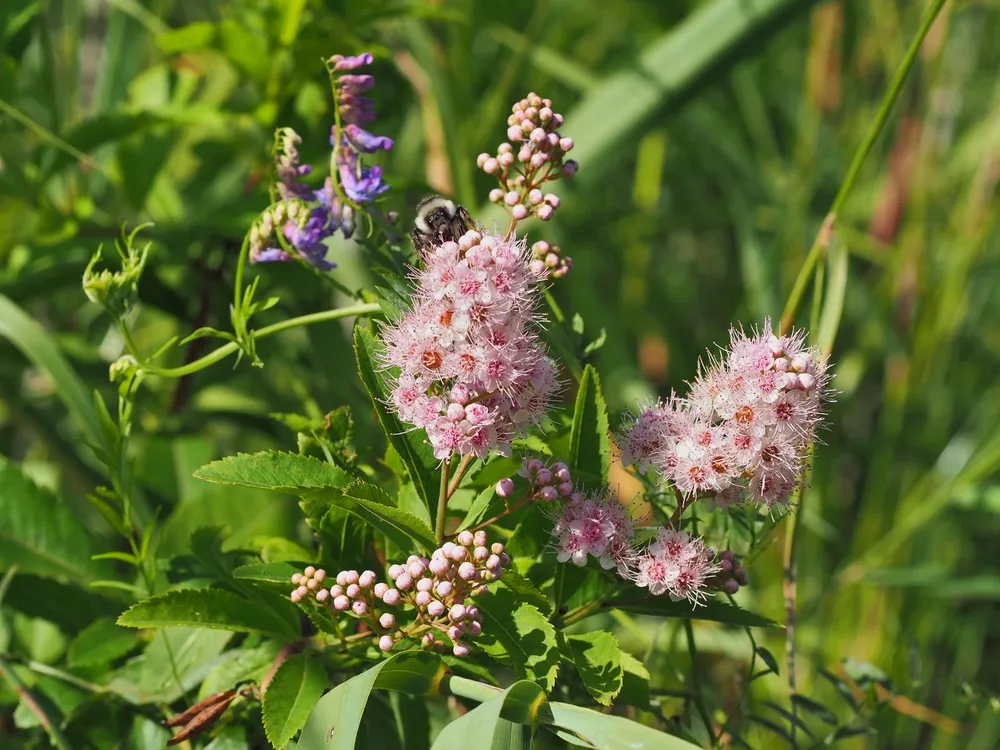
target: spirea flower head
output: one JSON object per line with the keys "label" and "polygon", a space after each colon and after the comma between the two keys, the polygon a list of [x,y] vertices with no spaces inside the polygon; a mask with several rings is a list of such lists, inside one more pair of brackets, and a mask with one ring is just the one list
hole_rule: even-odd
{"label": "spirea flower head", "polygon": [[705,599],[705,592],[712,576],[720,571],[715,562],[715,551],[705,545],[702,539],[668,527],[663,527],[658,530],[655,538],[642,553],[637,554],[631,565],[631,578],[637,586],[648,589],[652,595],[668,594],[672,600],[685,599],[696,605]]}
{"label": "spirea flower head", "polygon": [[[327,259],[327,240],[339,230],[345,238],[352,237],[356,227],[356,205],[370,202],[390,188],[383,182],[381,167],[365,165],[362,155],[393,148],[391,138],[373,135],[362,127],[375,119],[374,102],[360,94],[372,88],[375,79],[372,75],[347,73],[372,63],[372,54],[366,53],[355,57],[332,56],[328,63],[334,82],[334,95],[338,118],[332,129],[333,171],[316,190],[301,180],[312,172],[312,166],[301,164],[298,148],[302,138],[290,128],[278,129],[275,140],[276,183],[274,196],[277,200],[255,224],[250,243],[250,262],[286,261],[297,257],[324,271],[336,266]],[[276,212],[288,217],[293,200],[305,208],[293,218],[274,219]]]}
{"label": "spirea flower head", "polygon": [[780,337],[772,333],[768,320],[761,332],[748,335],[735,327],[731,332],[731,343],[720,360],[707,364],[692,384],[688,398],[650,406],[629,422],[620,438],[624,461],[644,471],[651,466],[687,498],[708,496],[718,508],[744,498],[771,507],[786,504],[801,475],[802,466],[822,416],[823,401],[829,398],[829,376],[826,360],[814,349],[807,348],[802,332]]}
{"label": "spirea flower head", "polygon": [[414,272],[416,284],[413,308],[383,332],[385,368],[399,368],[390,393],[392,404],[402,420],[427,432],[436,457],[447,460],[454,453],[485,458],[491,451],[509,455],[512,440],[543,418],[558,387],[555,364],[547,355],[536,331],[540,318],[536,310],[538,276],[530,270],[530,257],[523,242],[474,231],[467,232],[458,242],[448,241],[424,253],[424,267]]}
{"label": "spirea flower head", "polygon": [[479,636],[482,630],[482,618],[472,598],[487,592],[490,583],[501,577],[510,560],[501,543],[489,544],[485,531],[462,531],[453,542],[447,542],[426,558],[411,554],[404,564],[393,564],[388,567],[388,583],[380,580],[374,571],[343,570],[334,575],[334,584],[328,590],[323,585],[330,583],[325,571],[310,566],[290,578],[294,588],[289,598],[296,604],[312,599],[331,610],[333,614],[342,613],[364,621],[374,635],[374,642],[381,651],[388,651],[405,638],[413,638],[426,648],[450,648],[455,657],[469,654],[468,640]]}
{"label": "spirea flower head", "polygon": [[500,144],[495,157],[483,152],[477,157],[477,164],[483,171],[496,177],[500,186],[490,193],[490,200],[505,207],[514,219],[519,221],[531,215],[545,221],[550,219],[560,204],[559,196],[550,192],[543,192],[542,186],[561,177],[571,177],[577,170],[577,162],[565,158],[574,145],[572,139],[561,136],[558,130],[563,125],[563,115],[553,111],[551,101],[532,93],[512,106],[512,113],[508,119],[508,141]]}
{"label": "spirea flower head", "polygon": [[589,556],[596,558],[604,569],[616,569],[621,576],[626,576],[633,559],[632,539],[634,528],[628,509],[608,494],[602,493],[589,496],[572,496],[553,513],[552,534],[558,561],[584,566]]}

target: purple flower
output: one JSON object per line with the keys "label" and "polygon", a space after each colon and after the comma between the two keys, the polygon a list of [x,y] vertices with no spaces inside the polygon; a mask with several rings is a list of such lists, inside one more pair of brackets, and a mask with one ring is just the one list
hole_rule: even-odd
{"label": "purple flower", "polygon": [[355,124],[348,124],[343,130],[345,137],[350,145],[356,150],[365,153],[373,153],[378,150],[390,150],[393,145],[393,140],[387,137],[374,135]]}
{"label": "purple flower", "polygon": [[329,62],[333,65],[333,70],[338,72],[352,70],[369,65],[373,62],[373,55],[370,53],[362,53],[361,55],[355,56],[349,56],[335,55],[331,57]]}
{"label": "purple flower", "polygon": [[[382,181],[382,171],[380,166],[376,165],[369,167],[363,166],[354,152],[341,149],[338,160],[340,180],[345,193],[354,201],[360,203],[370,202],[389,189],[390,186]],[[344,158],[339,158],[342,153]]]}
{"label": "purple flower", "polygon": [[375,82],[374,76],[367,74],[349,74],[338,77],[337,81],[337,85],[343,91],[352,94],[359,94],[372,88]]}

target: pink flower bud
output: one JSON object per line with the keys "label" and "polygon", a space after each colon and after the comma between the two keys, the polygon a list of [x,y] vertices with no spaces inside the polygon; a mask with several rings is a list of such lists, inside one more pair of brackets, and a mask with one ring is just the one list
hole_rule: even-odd
{"label": "pink flower bud", "polygon": [[404,591],[408,590],[412,584],[412,578],[408,573],[404,572],[395,579],[395,585],[399,590]]}
{"label": "pink flower bud", "polygon": [[498,155],[500,155],[512,153],[513,148],[511,144],[507,142],[504,142],[499,145],[498,150]]}
{"label": "pink flower bud", "polygon": [[519,221],[524,219],[528,216],[528,211],[526,207],[522,204],[518,203],[518,204],[513,206],[511,210],[511,214],[513,218]]}
{"label": "pink flower bud", "polygon": [[457,622],[462,620],[466,615],[466,609],[464,605],[460,604],[454,604],[449,611],[449,618],[452,620]]}
{"label": "pink flower bud", "polygon": [[435,637],[433,633],[428,632],[422,636],[421,640],[424,646],[433,646],[435,642]]}
{"label": "pink flower bud", "polygon": [[455,643],[453,647],[453,654],[457,657],[462,658],[468,656],[470,651],[469,646],[463,643]]}
{"label": "pink flower bud", "polygon": [[326,602],[330,595],[330,592],[326,589],[320,589],[316,594],[316,601],[322,603]]}
{"label": "pink flower bud", "polygon": [[305,577],[301,573],[296,573],[291,576],[291,583],[297,586],[302,584]]}
{"label": "pink flower bud", "polygon": [[487,569],[494,572],[501,567],[500,557],[497,555],[490,555],[486,563]]}
{"label": "pink flower bud", "polygon": [[321,583],[325,580],[326,576],[326,571],[323,569],[318,569],[313,576],[314,580]]}
{"label": "pink flower bud", "polygon": [[574,160],[569,160],[564,163],[562,170],[563,175],[567,177],[573,177],[578,170],[578,163]]}
{"label": "pink flower bud", "polygon": [[520,124],[520,129],[523,136],[527,138],[535,128],[533,121],[529,119],[524,119]]}
{"label": "pink flower bud", "polygon": [[476,575],[476,569],[474,564],[470,562],[464,562],[459,566],[458,573],[459,577],[465,580],[472,580]]}
{"label": "pink flower bud", "polygon": [[306,588],[311,591],[315,590],[319,586],[319,582],[311,578],[306,580]]}
{"label": "pink flower bud", "polygon": [[348,597],[353,598],[357,597],[360,591],[360,588],[358,584],[351,584],[347,586],[345,593]]}
{"label": "pink flower bud", "polygon": [[441,547],[441,551],[446,558],[450,558],[451,555],[456,546],[455,542],[448,541]]}
{"label": "pink flower bud", "polygon": [[560,200],[558,196],[552,193],[547,193],[544,198],[544,202],[549,205],[554,209],[558,208],[560,204]]}
{"label": "pink flower bud", "polygon": [[415,596],[415,601],[418,606],[425,607],[432,602],[432,594],[428,591],[419,591]]}
{"label": "pink flower bud", "polygon": [[410,576],[414,579],[416,579],[423,575],[426,569],[426,565],[420,560],[410,563],[407,570]]}
{"label": "pink flower bud", "polygon": [[427,606],[427,611],[430,616],[435,617],[439,617],[445,612],[446,608],[444,604],[437,600],[432,600]]}
{"label": "pink flower bud", "polygon": [[454,587],[452,583],[448,581],[442,581],[436,585],[436,592],[440,598],[445,598],[452,594]]}
{"label": "pink flower bud", "polygon": [[574,143],[572,139],[567,137],[559,139],[559,146],[563,152],[567,152],[571,151],[574,147]]}
{"label": "pink flower bud", "polygon": [[302,600],[302,596],[297,589],[292,592],[290,596],[290,600],[294,603],[298,603]]}
{"label": "pink flower bud", "polygon": [[345,578],[346,584],[356,584],[360,577],[358,571],[354,570],[350,570],[345,572]]}
{"label": "pink flower bud", "polygon": [[346,571],[339,571],[335,578],[337,584],[341,586],[347,585],[346,576]]}
{"label": "pink flower bud", "polygon": [[502,498],[510,497],[515,492],[515,486],[513,480],[510,478],[504,478],[497,483],[495,491],[498,496]]}
{"label": "pink flower bud", "polygon": [[811,391],[815,385],[815,377],[809,373],[803,373],[798,376],[798,383],[800,388],[805,391]]}
{"label": "pink flower bud", "polygon": [[531,141],[535,143],[540,143],[546,140],[547,136],[546,131],[542,128],[535,128],[529,135]]}
{"label": "pink flower bud", "polygon": [[547,269],[543,261],[538,259],[530,261],[529,267],[532,273],[536,275],[541,275],[545,273]]}
{"label": "pink flower bud", "polygon": [[490,553],[485,547],[475,547],[473,555],[473,559],[477,562],[482,562],[488,558]]}
{"label": "pink flower bud", "polygon": [[543,152],[538,152],[531,155],[530,159],[530,163],[532,167],[537,168],[541,168],[548,160],[548,155]]}
{"label": "pink flower bud", "polygon": [[395,589],[391,588],[386,591],[382,597],[382,601],[387,605],[392,606],[398,604],[401,598],[400,592]]}
{"label": "pink flower bud", "polygon": [[549,205],[546,204],[541,206],[536,209],[535,213],[539,220],[543,221],[547,221],[551,219],[554,214],[553,208]]}
{"label": "pink flower bud", "polygon": [[456,546],[452,552],[451,559],[456,562],[461,562],[467,559],[468,555],[468,550],[464,547]]}
{"label": "pink flower bud", "polygon": [[472,621],[467,623],[467,631],[471,637],[478,637],[482,631],[482,627],[480,622],[476,621]]}
{"label": "pink flower bud", "polygon": [[458,533],[457,540],[458,544],[465,546],[469,546],[473,544],[474,538],[474,534],[470,531],[466,530]]}
{"label": "pink flower bud", "polygon": [[416,583],[416,589],[419,591],[430,591],[433,586],[433,581],[429,578],[420,578]]}
{"label": "pink flower bud", "polygon": [[339,596],[344,594],[344,588],[339,585],[335,585],[330,589],[331,593],[334,597]]}
{"label": "pink flower bud", "polygon": [[540,485],[548,485],[552,483],[553,475],[549,469],[543,467],[536,472],[535,477],[536,482]]}
{"label": "pink flower bud", "polygon": [[361,588],[366,589],[370,588],[375,583],[376,575],[373,571],[367,570],[360,574],[358,581],[358,584]]}
{"label": "pink flower bud", "polygon": [[490,418],[490,412],[488,407],[481,403],[474,403],[465,408],[465,417],[471,424],[476,426],[484,424],[488,422]]}
{"label": "pink flower bud", "polygon": [[310,592],[306,586],[299,586],[296,590],[301,598],[306,598]]}
{"label": "pink flower bud", "polygon": [[394,644],[392,637],[388,635],[384,635],[379,638],[378,645],[379,649],[384,652],[387,652],[391,650]]}
{"label": "pink flower bud", "polygon": [[365,602],[360,600],[355,600],[352,605],[352,610],[358,617],[363,616],[368,612],[368,607]]}
{"label": "pink flower bud", "polygon": [[558,487],[559,494],[564,497],[568,497],[573,493],[574,487],[573,482],[561,482]]}
{"label": "pink flower bud", "polygon": [[451,401],[463,405],[467,404],[470,399],[469,389],[463,384],[456,384],[451,390],[449,395]]}
{"label": "pink flower bud", "polygon": [[387,629],[393,627],[395,623],[395,618],[393,614],[387,612],[382,614],[379,618],[379,622],[382,627]]}
{"label": "pink flower bud", "polygon": [[558,147],[559,143],[559,138],[558,133],[552,132],[547,135],[546,139],[546,143],[550,149],[554,149]]}
{"label": "pink flower bud", "polygon": [[498,555],[504,552],[504,548],[503,544],[499,542],[495,542],[489,548],[491,553]]}
{"label": "pink flower bud", "polygon": [[571,481],[571,477],[569,469],[565,463],[557,462],[552,466],[552,470],[557,479],[561,482],[566,481]]}
{"label": "pink flower bud", "polygon": [[452,625],[446,630],[447,634],[453,641],[457,641],[464,633],[464,629],[460,626],[456,625]]}
{"label": "pink flower bud", "polygon": [[436,557],[431,559],[429,566],[430,571],[435,575],[442,575],[451,567],[448,561],[442,557]]}
{"label": "pink flower bud", "polygon": [[311,566],[307,566],[304,570],[305,577],[312,577],[316,571],[315,567]]}
{"label": "pink flower bud", "polygon": [[515,155],[511,152],[505,152],[507,153],[502,153],[497,156],[496,160],[501,167],[508,168],[515,162]]}
{"label": "pink flower bud", "polygon": [[341,611],[346,610],[351,604],[350,600],[347,596],[341,595],[334,598],[333,605],[336,610]]}
{"label": "pink flower bud", "polygon": [[538,114],[539,118],[542,122],[548,122],[552,117],[553,113],[550,107],[545,106],[540,109]]}
{"label": "pink flower bud", "polygon": [[511,557],[505,552],[499,554],[500,562],[502,567],[507,567],[510,563]]}
{"label": "pink flower bud", "polygon": [[388,574],[390,578],[395,579],[404,572],[404,567],[398,564],[392,564],[388,570]]}
{"label": "pink flower bud", "polygon": [[484,172],[488,174],[494,174],[500,170],[500,164],[496,158],[488,158],[481,166]]}
{"label": "pink flower bud", "polygon": [[478,155],[476,162],[478,167],[482,168],[484,164],[487,160],[491,158],[488,153],[483,152]]}
{"label": "pink flower bud", "polygon": [[544,486],[537,495],[543,500],[549,502],[555,501],[559,496],[559,492],[555,487],[549,486]]}
{"label": "pink flower bud", "polygon": [[734,579],[727,579],[723,584],[723,589],[730,594],[735,594],[739,591],[740,585],[738,581]]}
{"label": "pink flower bud", "polygon": [[487,542],[487,536],[485,530],[479,530],[474,533],[473,538],[473,544],[476,546],[485,546]]}
{"label": "pink flower bud", "polygon": [[387,584],[383,582],[379,582],[374,585],[373,591],[376,597],[381,599],[389,588]]}
{"label": "pink flower bud", "polygon": [[790,364],[787,358],[782,357],[778,357],[774,360],[773,365],[774,369],[778,372],[786,372],[789,370]]}
{"label": "pink flower bud", "polygon": [[513,125],[507,129],[507,136],[510,141],[520,141],[523,136],[520,126]]}

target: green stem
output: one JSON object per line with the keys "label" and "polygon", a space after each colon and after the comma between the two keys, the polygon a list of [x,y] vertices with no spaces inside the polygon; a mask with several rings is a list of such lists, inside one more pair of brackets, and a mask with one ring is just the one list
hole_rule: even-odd
{"label": "green stem", "polygon": [[691,619],[685,617],[684,624],[689,655],[691,663],[691,692],[693,701],[704,724],[709,737],[714,741],[713,723],[706,707],[700,685],[699,670],[697,659],[698,655],[694,637],[694,633]]}
{"label": "green stem", "polygon": [[836,219],[852,189],[864,162],[885,125],[924,40],[947,0],[934,0],[924,15],[920,26],[891,82],[872,123],[849,168],[848,172],[798,275],[782,315],[781,330],[786,331],[791,327],[796,310],[812,274],[831,239]]}
{"label": "green stem", "polygon": [[462,459],[447,491],[446,499],[450,500],[457,490],[466,471],[474,458],[473,454],[467,454]]}
{"label": "green stem", "polygon": [[50,718],[31,692],[24,684],[8,662],[0,657],[0,678],[4,679],[17,694],[24,703],[35,715],[50,737],[53,746],[60,750],[70,750],[70,745],[56,723]]}
{"label": "green stem", "polygon": [[245,270],[246,261],[249,253],[249,243],[250,233],[248,232],[244,238],[237,264],[234,285],[233,320],[239,319],[239,314],[242,308],[242,303],[244,291],[243,286],[243,278]]}
{"label": "green stem", "polygon": [[[288,319],[262,328],[255,331],[255,337],[259,339],[292,328],[346,317],[374,315],[382,310],[378,303],[367,303],[310,314]],[[206,355],[184,366],[173,368],[161,368],[140,361],[140,366],[149,373],[164,377],[178,378],[195,373],[239,351],[239,345],[235,342],[229,342]],[[137,351],[131,341],[130,337],[126,337],[126,344],[133,355],[138,359]]]}
{"label": "green stem", "polygon": [[447,505],[449,496],[448,491],[449,467],[450,465],[447,459],[442,466],[440,487],[435,526],[435,535],[439,544],[443,543],[444,539],[447,511]]}

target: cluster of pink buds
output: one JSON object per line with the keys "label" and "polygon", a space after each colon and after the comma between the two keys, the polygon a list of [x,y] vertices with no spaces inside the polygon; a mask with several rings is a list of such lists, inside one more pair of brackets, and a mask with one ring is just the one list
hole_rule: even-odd
{"label": "cluster of pink buds", "polygon": [[537,241],[531,245],[532,259],[531,268],[536,274],[557,279],[564,278],[571,269],[573,262],[571,257],[562,255],[559,245],[551,245],[545,241]]}
{"label": "cluster of pink buds", "polygon": [[827,363],[817,351],[806,347],[802,332],[780,337],[773,334],[768,320],[761,332],[748,336],[734,327],[731,332],[731,343],[722,360],[709,364],[692,384],[688,399],[673,398],[667,403],[658,403],[642,411],[626,428],[620,439],[625,464],[637,464],[641,472],[652,466],[688,500],[704,496],[720,508],[749,496],[750,501],[772,507],[785,505],[799,480],[806,455],[814,439],[816,426],[821,421],[823,401],[829,398]]}
{"label": "cluster of pink buds", "polygon": [[[378,581],[374,571],[340,571],[335,578],[335,584],[327,590],[321,586],[326,579],[325,571],[310,567],[292,576],[293,589],[291,601],[298,603],[310,598],[334,611],[351,615],[365,622],[376,636],[376,645],[386,653],[404,638],[418,638],[425,648],[450,648],[453,654],[462,658],[470,652],[467,640],[478,636],[482,629],[481,615],[470,599],[487,591],[489,583],[500,578],[510,559],[499,542],[488,546],[485,531],[462,531],[453,542],[446,542],[426,559],[412,554],[404,564],[392,564],[388,570],[389,583]],[[397,622],[397,615],[406,619],[405,623]]]}
{"label": "cluster of pink buds", "polygon": [[530,269],[530,258],[525,243],[471,230],[457,241],[446,241],[424,253],[425,268],[413,272],[417,284],[413,308],[381,334],[386,344],[383,365],[400,369],[391,387],[391,402],[402,420],[426,431],[437,458],[447,460],[454,453],[484,458],[492,452],[510,455],[512,440],[543,418],[558,387],[556,365],[548,356],[537,332],[541,318],[536,311],[539,276]]}
{"label": "cluster of pink buds", "polygon": [[736,594],[742,586],[748,585],[748,577],[741,563],[730,550],[726,550],[721,556],[717,565],[717,572],[708,580],[707,585],[713,588],[720,588],[730,594]]}
{"label": "cluster of pink buds", "polygon": [[575,174],[578,166],[576,162],[565,158],[574,145],[572,139],[560,136],[558,129],[563,123],[563,116],[553,111],[551,101],[532,93],[512,106],[512,113],[508,120],[508,140],[499,146],[496,157],[483,152],[477,159],[477,164],[483,171],[496,177],[501,186],[490,192],[490,201],[506,207],[514,219],[519,221],[533,215],[544,221],[550,219],[560,203],[558,196],[552,193],[544,193],[541,188],[545,183]]}
{"label": "cluster of pink buds", "polygon": [[[518,475],[528,480],[529,486],[528,497],[531,499],[552,502],[562,498],[573,504],[582,500],[582,495],[576,493],[569,468],[565,463],[557,462],[550,467],[538,459],[524,459]],[[511,497],[515,491],[514,479],[504,478],[496,484],[496,495],[505,499]]]}

